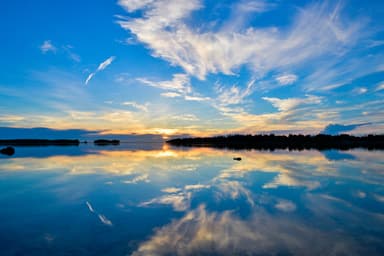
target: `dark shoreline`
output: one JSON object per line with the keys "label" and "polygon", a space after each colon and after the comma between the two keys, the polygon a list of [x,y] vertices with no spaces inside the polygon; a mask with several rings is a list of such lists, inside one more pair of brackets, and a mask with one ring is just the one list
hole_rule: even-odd
{"label": "dark shoreline", "polygon": [[280,149],[299,150],[307,150],[311,149],[324,150],[334,149],[345,150],[357,148],[362,148],[370,150],[380,150],[384,149],[384,135],[370,135],[358,137],[344,134],[342,135],[326,135],[322,134],[316,135],[291,135],[287,136],[283,135],[233,135],[213,137],[183,138],[168,140],[167,143],[174,146],[195,147],[208,147],[234,149],[247,149],[270,150]]}

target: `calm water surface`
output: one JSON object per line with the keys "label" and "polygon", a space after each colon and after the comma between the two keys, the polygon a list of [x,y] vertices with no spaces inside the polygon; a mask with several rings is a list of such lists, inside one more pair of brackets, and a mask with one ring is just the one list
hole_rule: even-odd
{"label": "calm water surface", "polygon": [[[384,255],[384,151],[355,150],[351,151],[303,151],[299,152],[279,151],[235,151],[204,148],[169,148],[164,144],[99,148],[88,146],[72,147],[16,148],[16,156],[0,158],[0,255]],[[242,161],[234,161],[232,157],[241,157]]]}

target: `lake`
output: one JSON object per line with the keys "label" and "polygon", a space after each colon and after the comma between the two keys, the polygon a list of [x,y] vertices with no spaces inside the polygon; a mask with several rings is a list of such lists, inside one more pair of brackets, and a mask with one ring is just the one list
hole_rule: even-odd
{"label": "lake", "polygon": [[[371,151],[360,149],[348,151],[293,151],[277,150],[272,152],[251,150],[238,151],[207,148],[176,148],[165,144],[126,144],[116,147],[95,147],[89,144],[76,147],[16,147],[16,154],[11,157],[0,156],[0,255],[246,255],[384,255],[384,151]],[[241,161],[234,161],[233,157],[241,157]]]}

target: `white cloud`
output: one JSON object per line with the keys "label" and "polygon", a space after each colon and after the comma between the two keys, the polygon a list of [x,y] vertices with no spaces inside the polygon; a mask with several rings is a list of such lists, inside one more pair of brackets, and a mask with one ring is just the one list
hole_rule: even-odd
{"label": "white cloud", "polygon": [[103,62],[99,64],[98,69],[97,67],[97,72],[100,71],[102,71],[103,70],[113,62],[115,58],[115,56],[112,56],[110,57]]}
{"label": "white cloud", "polygon": [[96,74],[97,73],[105,69],[106,68],[114,61],[115,57],[116,56],[112,56],[110,57],[101,63],[99,65],[96,71],[89,74],[86,80],[85,79],[85,84],[86,86],[89,82]]}
{"label": "white cloud", "polygon": [[50,40],[45,40],[47,41],[44,41],[42,45],[40,47],[41,52],[45,54],[46,53],[51,52],[55,53],[57,49],[56,48],[52,43]]}
{"label": "white cloud", "polygon": [[[174,74],[172,80],[168,81],[160,81],[158,82],[149,80],[145,78],[138,78],[137,80],[142,83],[146,85],[165,90],[174,91],[171,93],[186,93],[191,92],[190,81],[188,75],[184,74]],[[166,94],[168,95],[175,96],[175,94]]]}
{"label": "white cloud", "polygon": [[185,114],[181,115],[175,115],[171,117],[171,118],[175,120],[188,121],[199,121],[199,119],[196,115],[190,114]]}
{"label": "white cloud", "polygon": [[158,81],[154,81],[144,78],[139,78],[136,80],[145,85],[168,91],[169,92],[161,93],[161,96],[171,98],[183,97],[184,100],[191,101],[206,101],[211,99],[208,97],[202,97],[192,91],[192,87],[190,83],[190,77],[186,74],[174,74],[172,80]]}
{"label": "white cloud", "polygon": [[129,12],[132,12],[142,8],[151,3],[155,1],[153,0],[119,0],[118,3],[120,5]]}
{"label": "white cloud", "polygon": [[247,85],[246,88],[242,89],[238,86],[234,85],[229,88],[225,87],[221,85],[217,85],[216,90],[218,94],[219,94],[217,99],[218,103],[217,104],[222,107],[230,105],[234,105],[238,104],[243,103],[244,98],[252,94],[255,83],[255,80],[250,80]]}
{"label": "white cloud", "polygon": [[[234,74],[239,67],[246,65],[255,73],[262,75],[274,69],[278,69],[300,65],[316,58],[329,55],[342,55],[349,46],[354,45],[361,34],[360,31],[365,24],[360,22],[342,20],[340,5],[332,6],[328,3],[317,4],[301,9],[294,18],[292,23],[283,29],[278,29],[274,27],[247,27],[243,24],[236,26],[228,26],[227,22],[224,27],[212,31],[200,30],[196,25],[190,26],[186,21],[193,12],[203,8],[201,1],[195,0],[158,0],[138,2],[137,0],[125,0],[118,3],[129,12],[140,10],[144,11],[140,18],[130,18],[118,21],[121,27],[129,31],[136,36],[138,42],[144,43],[152,52],[153,56],[162,58],[174,65],[182,67],[187,73],[197,77],[203,79],[210,73]],[[259,12],[265,9],[258,1],[251,1],[251,12]],[[239,21],[236,19],[228,23]]]}
{"label": "white cloud", "polygon": [[181,97],[182,95],[178,93],[174,92],[164,92],[166,93],[161,93],[161,96],[169,98],[172,98]]}
{"label": "white cloud", "polygon": [[242,0],[240,1],[232,1],[234,2],[230,7],[231,11],[231,16],[229,20],[223,25],[222,30],[225,31],[241,31],[246,23],[247,23],[254,14],[262,13],[266,12],[274,7],[273,3],[262,0]]}
{"label": "white cloud", "polygon": [[299,106],[299,105],[308,104],[317,104],[321,103],[321,97],[315,96],[309,95],[311,96],[307,96],[307,98],[291,98],[285,99],[275,98],[265,97],[261,98],[269,102],[276,108],[280,111],[289,111]]}
{"label": "white cloud", "polygon": [[212,98],[206,97],[195,96],[185,95],[184,98],[185,100],[190,101],[207,101],[211,99]]}
{"label": "white cloud", "polygon": [[283,74],[281,75],[280,75],[276,77],[276,81],[281,85],[290,85],[296,82],[298,78],[295,74]]}
{"label": "white cloud", "polygon": [[88,84],[91,79],[92,79],[95,74],[96,73],[90,73],[87,78],[85,82],[86,86]]}
{"label": "white cloud", "polygon": [[252,12],[261,13],[265,12],[270,9],[273,5],[267,1],[259,0],[243,0],[242,2],[241,0],[237,6],[237,8],[244,11],[245,12]]}
{"label": "white cloud", "polygon": [[144,104],[140,104],[136,102],[123,102],[122,105],[126,106],[130,106],[139,110],[146,112],[148,112],[148,103]]}

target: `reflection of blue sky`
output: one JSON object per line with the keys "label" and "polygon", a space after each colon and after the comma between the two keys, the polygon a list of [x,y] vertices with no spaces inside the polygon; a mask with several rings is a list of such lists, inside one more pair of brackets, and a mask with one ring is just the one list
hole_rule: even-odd
{"label": "reflection of blue sky", "polygon": [[[176,150],[165,147],[160,150],[146,150],[100,151],[96,154],[77,156],[65,156],[61,155],[42,158],[27,157],[2,159],[0,166],[0,179],[6,181],[0,183],[0,203],[8,206],[0,212],[1,238],[8,232],[9,245],[0,250],[11,250],[12,245],[24,250],[38,243],[45,249],[48,243],[61,249],[82,248],[96,254],[101,249],[107,249],[115,243],[117,254],[126,254],[134,251],[134,255],[169,254],[191,255],[200,253],[239,254],[275,254],[279,253],[304,254],[311,252],[315,255],[338,253],[351,255],[356,254],[378,255],[384,250],[382,240],[384,233],[384,163],[382,151],[353,150],[344,153],[354,157],[329,160],[322,152],[314,151],[293,152],[283,151],[268,152],[262,151],[229,151],[203,148]],[[15,241],[15,237],[27,237],[32,234],[35,238],[33,242]],[[232,161],[234,155],[242,156],[242,161]],[[87,247],[91,242],[96,248]]]}
{"label": "reflection of blue sky", "polygon": [[324,155],[327,159],[331,161],[333,160],[337,161],[338,160],[353,160],[354,158],[354,156],[345,152],[341,152],[337,150],[325,150],[327,151],[322,151]]}

